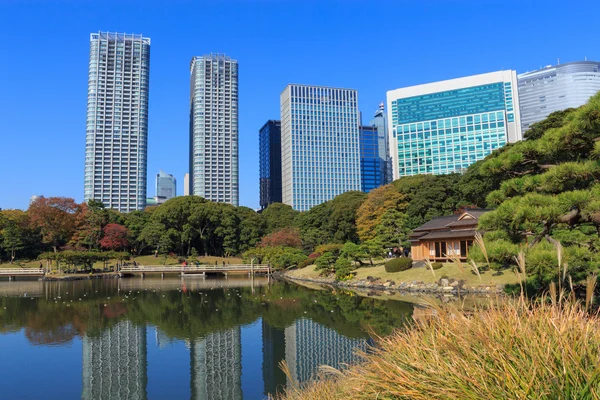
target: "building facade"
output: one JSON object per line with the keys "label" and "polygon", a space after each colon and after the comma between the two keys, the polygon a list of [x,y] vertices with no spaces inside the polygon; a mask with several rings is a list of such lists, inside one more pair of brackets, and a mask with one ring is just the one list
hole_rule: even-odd
{"label": "building facade", "polygon": [[156,177],[156,197],[166,200],[176,197],[176,178],[171,174],[165,173],[164,171],[160,170]]}
{"label": "building facade", "polygon": [[375,113],[373,118],[370,122],[370,125],[376,127],[378,132],[378,144],[379,158],[385,161],[385,166],[383,184],[390,184],[393,180],[392,160],[390,154],[390,146],[389,141],[388,126],[384,103],[381,103],[378,110]]}
{"label": "building facade", "polygon": [[85,171],[84,178],[84,196],[85,202],[92,199],[100,201],[106,206],[123,212],[144,209],[146,202],[149,80],[150,48],[150,39],[136,34],[100,32],[91,34],[88,83]]}
{"label": "building facade", "polygon": [[281,142],[281,122],[274,120],[268,120],[259,131],[259,174],[260,196],[260,203],[261,209],[265,209],[269,204],[277,202],[282,203]]}
{"label": "building facade", "polygon": [[184,196],[186,196],[190,195],[190,186],[189,173],[185,173],[183,183],[184,181],[184,189],[183,187]]}
{"label": "building facade", "polygon": [[475,162],[482,159],[495,150],[505,145],[522,139],[516,71],[509,70],[478,75],[387,91],[388,122],[394,179],[404,176],[420,174],[444,174],[462,171]]}
{"label": "building facade", "polygon": [[518,86],[522,131],[527,131],[530,125],[546,118],[550,113],[570,108],[576,108],[585,104],[592,96],[600,91],[600,62],[590,61],[580,61],[544,67],[538,70],[524,73],[518,75]]}
{"label": "building facade", "polygon": [[212,54],[193,58],[191,62],[190,125],[190,153],[189,157],[190,179],[190,193],[217,202],[229,203],[237,206],[239,202],[238,143],[238,62],[222,54]]}
{"label": "building facade", "polygon": [[379,136],[377,127],[373,126],[360,126],[360,162],[361,184],[361,190],[367,193],[376,188],[384,184],[385,164],[385,160],[379,157]]}
{"label": "building facade", "polygon": [[285,88],[280,97],[281,123],[282,202],[300,211],[305,211],[338,195],[348,191],[361,189],[360,170],[359,127],[358,95],[356,90],[291,84]]}

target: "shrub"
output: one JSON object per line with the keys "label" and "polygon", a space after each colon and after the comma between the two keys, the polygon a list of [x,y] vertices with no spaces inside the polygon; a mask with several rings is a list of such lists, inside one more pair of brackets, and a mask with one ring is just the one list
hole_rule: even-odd
{"label": "shrub", "polygon": [[324,252],[323,255],[318,258],[315,262],[317,266],[318,269],[325,270],[331,270],[331,269],[333,265],[336,261],[337,257],[335,256],[330,252]]}
{"label": "shrub", "polygon": [[387,273],[393,272],[397,272],[407,270],[412,267],[412,259],[405,257],[401,257],[399,258],[395,258],[390,260],[385,263],[385,269]]}
{"label": "shrub", "polygon": [[311,258],[316,259],[322,255],[323,254],[316,252],[314,252],[308,255],[310,256],[307,257]]}
{"label": "shrub", "polygon": [[441,262],[433,262],[431,265],[434,270],[441,269],[444,264]]}
{"label": "shrub", "polygon": [[310,257],[298,264],[298,268],[304,268],[311,265],[315,264],[317,258],[312,258]]}
{"label": "shrub", "polygon": [[352,269],[352,265],[350,261],[346,258],[340,257],[335,263],[335,272],[336,280],[347,280],[351,273]]}
{"label": "shrub", "polygon": [[316,253],[320,253],[322,255],[329,252],[335,256],[338,257],[343,246],[342,244],[332,243],[328,243],[330,244],[325,244],[317,246],[315,250]]}

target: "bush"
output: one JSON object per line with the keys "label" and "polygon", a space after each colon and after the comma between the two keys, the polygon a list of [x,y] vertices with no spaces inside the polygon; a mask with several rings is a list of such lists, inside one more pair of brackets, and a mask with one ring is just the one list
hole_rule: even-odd
{"label": "bush", "polygon": [[350,261],[346,258],[339,258],[335,263],[335,272],[336,280],[346,280],[351,278],[352,265]]}
{"label": "bush", "polygon": [[385,269],[387,273],[393,272],[397,272],[407,270],[412,267],[412,259],[405,257],[401,257],[399,258],[395,258],[390,260],[385,263]]}
{"label": "bush", "polygon": [[315,264],[317,258],[312,258],[310,257],[298,264],[298,268],[304,268],[311,265]]}
{"label": "bush", "polygon": [[323,255],[318,258],[315,262],[317,266],[318,269],[325,270],[331,270],[332,266],[336,261],[337,257],[333,255],[333,254],[329,252],[324,252]]}
{"label": "bush", "polygon": [[328,244],[326,244],[320,245],[316,247],[315,252],[320,254],[323,255],[326,253],[330,253],[334,255],[335,257],[339,256],[341,250],[343,246],[342,244],[332,243]]}
{"label": "bush", "polygon": [[434,270],[441,269],[444,264],[441,262],[433,262],[431,265]]}

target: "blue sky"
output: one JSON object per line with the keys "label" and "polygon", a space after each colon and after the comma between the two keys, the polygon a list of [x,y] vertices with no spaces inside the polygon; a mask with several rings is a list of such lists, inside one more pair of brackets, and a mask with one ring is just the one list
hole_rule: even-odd
{"label": "blue sky", "polygon": [[359,91],[359,105],[366,121],[385,98],[386,91],[400,87],[511,68],[523,72],[559,61],[600,60],[597,29],[600,12],[600,2],[590,0],[567,3],[561,1],[493,0],[463,1],[441,0],[388,1],[268,0],[166,0],[162,1],[0,0],[0,208],[27,208],[30,195],[67,196],[82,202],[89,33],[101,30],[144,34],[152,39],[150,85],[148,167],[148,196],[155,195],[154,177],[160,168],[177,176],[180,195],[188,163],[189,65],[191,57],[218,51],[239,60],[240,205],[258,208],[258,130],[267,119],[279,119],[279,95],[288,82],[353,88]]}

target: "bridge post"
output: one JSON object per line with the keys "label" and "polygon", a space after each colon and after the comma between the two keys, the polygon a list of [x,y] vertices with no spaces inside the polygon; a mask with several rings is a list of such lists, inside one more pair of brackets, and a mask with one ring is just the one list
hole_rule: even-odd
{"label": "bridge post", "polygon": [[142,272],[141,275],[141,279],[144,279],[145,277],[145,273]]}
{"label": "bridge post", "polygon": [[164,279],[165,277],[165,273],[163,271],[161,274],[161,279],[165,280]]}
{"label": "bridge post", "polygon": [[13,280],[13,277],[12,276],[8,276],[8,280],[11,281]]}

